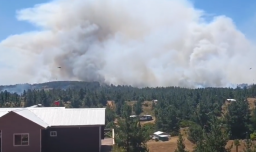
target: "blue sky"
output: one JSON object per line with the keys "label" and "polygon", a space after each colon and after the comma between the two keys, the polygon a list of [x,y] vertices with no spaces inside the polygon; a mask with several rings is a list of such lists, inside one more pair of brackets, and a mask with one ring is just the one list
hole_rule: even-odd
{"label": "blue sky", "polygon": [[42,3],[44,3],[50,1],[50,0],[7,0],[1,0],[0,3],[0,22],[1,20],[0,27],[0,41],[4,39],[10,35],[17,34],[35,29],[35,27],[29,23],[22,21],[18,21],[16,17],[16,11],[20,10],[21,9],[32,7],[37,4]]}
{"label": "blue sky", "polygon": [[[192,0],[196,8],[202,9],[203,10],[210,14],[217,15],[225,15],[233,19],[239,29],[245,33],[249,38],[251,33],[256,34],[256,32],[251,31],[253,30],[256,31],[256,20],[256,0],[245,0],[247,1],[238,0]],[[33,25],[23,21],[18,21],[16,18],[16,11],[25,8],[32,7],[37,4],[47,2],[51,0],[47,0],[9,0],[2,0],[0,3],[0,22],[1,20],[0,29],[0,41],[4,39],[10,35],[17,34],[24,32],[29,31],[36,29]]]}

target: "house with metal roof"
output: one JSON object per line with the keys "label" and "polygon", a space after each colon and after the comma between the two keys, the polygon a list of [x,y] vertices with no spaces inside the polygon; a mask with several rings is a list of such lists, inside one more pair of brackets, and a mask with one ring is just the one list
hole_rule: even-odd
{"label": "house with metal roof", "polygon": [[0,108],[0,126],[1,136],[0,148],[0,152],[86,152],[84,151],[93,152],[101,152],[101,141],[104,137],[105,115],[105,108],[73,108],[67,109],[63,107],[42,107],[38,108],[32,107],[26,108]]}

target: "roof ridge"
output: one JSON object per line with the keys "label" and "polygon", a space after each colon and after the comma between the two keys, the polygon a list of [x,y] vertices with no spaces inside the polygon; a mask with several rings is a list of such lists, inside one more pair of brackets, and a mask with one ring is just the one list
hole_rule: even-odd
{"label": "roof ridge", "polygon": [[44,122],[44,123],[47,124],[47,127],[50,125],[44,121],[44,120],[39,117],[37,116],[39,115],[37,115],[32,111],[30,109],[26,109],[28,110],[32,113],[38,118]]}
{"label": "roof ridge", "polygon": [[83,109],[92,110],[102,110],[107,108],[67,108],[64,110],[85,110]]}
{"label": "roof ridge", "polygon": [[23,111],[21,110],[26,110],[26,108],[21,108],[19,109],[15,109],[11,110],[12,112]]}

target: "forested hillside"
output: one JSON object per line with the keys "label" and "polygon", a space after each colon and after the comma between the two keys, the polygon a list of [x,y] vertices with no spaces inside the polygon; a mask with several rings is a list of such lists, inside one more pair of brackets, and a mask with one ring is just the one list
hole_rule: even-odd
{"label": "forested hillside", "polygon": [[[69,85],[72,87],[62,87],[65,82],[48,83],[45,88],[29,89],[20,94],[3,91],[0,94],[0,107],[8,107],[31,106],[37,104],[41,104],[45,106],[53,106],[54,101],[60,101],[61,106],[72,107],[76,108],[83,107],[106,107],[107,101],[114,101],[114,107],[108,106],[106,112],[106,119],[107,127],[115,127],[113,122],[121,117],[124,118],[133,113],[139,114],[143,112],[142,105],[145,107],[145,101],[152,104],[150,109],[155,118],[154,124],[142,126],[147,128],[145,132],[148,136],[153,130],[161,130],[169,133],[172,135],[178,135],[180,128],[189,127],[188,139],[197,145],[197,150],[203,147],[220,147],[219,152],[225,151],[225,145],[229,139],[237,139],[256,138],[254,131],[256,131],[256,113],[253,100],[250,110],[247,98],[256,96],[256,85],[249,88],[209,88],[191,89],[176,87],[139,88],[128,86],[121,86],[105,85],[103,86],[96,82],[89,83],[81,82],[75,82]],[[220,141],[219,145],[211,145],[214,140]],[[226,99],[236,99],[236,102],[227,102]],[[132,106],[129,106],[129,101],[132,101]],[[204,133],[213,136],[211,138]],[[156,104],[152,100],[157,100]],[[126,109],[126,115],[123,115]],[[128,106],[132,109],[126,108]],[[209,150],[202,150],[206,152]]]}

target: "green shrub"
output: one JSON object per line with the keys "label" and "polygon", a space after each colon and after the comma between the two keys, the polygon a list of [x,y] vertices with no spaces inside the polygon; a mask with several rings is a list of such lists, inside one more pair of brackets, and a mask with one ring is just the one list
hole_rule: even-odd
{"label": "green shrub", "polygon": [[202,137],[203,132],[200,126],[196,124],[191,126],[190,125],[188,132],[188,140],[189,140],[193,143],[195,143],[201,139]]}
{"label": "green shrub", "polygon": [[146,123],[148,124],[144,124],[142,128],[144,133],[145,133],[145,135],[148,139],[149,140],[150,139],[150,135],[152,135],[154,133],[155,129],[155,124],[151,123]]}
{"label": "green shrub", "polygon": [[255,132],[251,134],[250,135],[250,139],[252,140],[256,140],[256,132]]}
{"label": "green shrub", "polygon": [[125,149],[122,148],[117,146],[118,145],[114,145],[111,151],[112,152],[125,152]]}
{"label": "green shrub", "polygon": [[178,136],[179,132],[175,131],[173,131],[169,134],[172,136]]}
{"label": "green shrub", "polygon": [[189,127],[195,124],[194,122],[187,120],[182,120],[182,122],[181,120],[179,124],[180,128]]}

